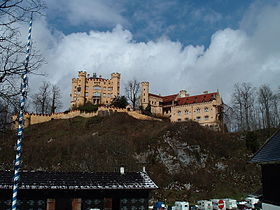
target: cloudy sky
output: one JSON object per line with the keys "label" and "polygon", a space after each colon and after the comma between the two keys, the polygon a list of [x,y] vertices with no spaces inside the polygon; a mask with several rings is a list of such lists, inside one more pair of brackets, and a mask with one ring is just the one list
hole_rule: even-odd
{"label": "cloudy sky", "polygon": [[212,91],[219,90],[226,103],[228,103],[234,84],[238,82],[249,82],[256,86],[263,84],[269,84],[274,91],[279,86],[280,72],[280,1],[276,0],[259,1],[253,0],[124,0],[47,0],[46,17],[36,17],[33,26],[33,46],[40,50],[46,61],[40,70],[45,73],[47,77],[31,75],[30,84],[31,92],[37,89],[41,81],[46,80],[58,85],[63,93],[64,109],[68,108],[70,99],[71,78],[77,76],[77,72],[83,70],[91,74],[95,72],[106,78],[113,72],[120,72],[122,76],[122,90],[127,81],[134,78],[140,81],[149,81],[151,92],[163,95],[175,93],[182,89],[187,90],[191,95],[200,93],[205,90]]}

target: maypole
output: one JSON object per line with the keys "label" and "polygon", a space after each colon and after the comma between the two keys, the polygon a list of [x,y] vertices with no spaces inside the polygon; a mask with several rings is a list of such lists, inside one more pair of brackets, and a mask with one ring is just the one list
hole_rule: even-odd
{"label": "maypole", "polygon": [[28,37],[27,48],[26,53],[26,57],[24,65],[24,73],[22,74],[21,93],[20,104],[20,108],[18,118],[18,137],[16,147],[16,158],[14,164],[13,192],[12,197],[12,210],[16,210],[17,208],[17,196],[19,184],[20,177],[20,173],[22,150],[23,131],[24,121],[24,110],[25,102],[27,94],[27,87],[28,83],[27,78],[29,59],[30,58],[31,44],[31,40],[32,20],[32,12],[29,26]]}

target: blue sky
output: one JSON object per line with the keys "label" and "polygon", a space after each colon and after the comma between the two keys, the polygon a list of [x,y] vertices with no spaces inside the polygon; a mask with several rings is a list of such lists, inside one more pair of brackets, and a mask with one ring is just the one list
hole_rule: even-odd
{"label": "blue sky", "polygon": [[[208,46],[212,35],[215,31],[229,27],[235,29],[239,27],[239,24],[244,14],[252,3],[252,0],[177,0],[118,0],[114,1],[104,1],[106,6],[110,7],[115,9],[117,13],[123,17],[123,19],[110,22],[102,19],[94,18],[90,21],[80,21],[79,24],[71,22],[67,17],[67,10],[58,13],[56,8],[50,7],[47,13],[47,18],[50,25],[66,34],[77,32],[87,32],[91,30],[96,30],[103,31],[110,30],[117,24],[122,24],[124,27],[132,32],[136,41],[145,42],[158,39],[159,37],[166,36],[173,41],[178,41],[184,44],[203,45]],[[87,4],[87,1],[81,1],[80,4]]]}
{"label": "blue sky", "polygon": [[63,92],[64,108],[68,107],[70,98],[71,78],[76,77],[78,71],[84,70],[91,74],[95,72],[107,79],[113,71],[121,73],[121,94],[125,94],[124,87],[128,80],[149,81],[151,92],[164,95],[176,93],[183,89],[187,90],[191,95],[199,94],[206,90],[213,91],[219,90],[225,102],[229,103],[234,84],[240,82],[248,82],[257,87],[263,84],[269,84],[274,91],[278,88],[280,75],[280,0],[274,0],[148,0],[48,0],[46,16],[38,18],[34,21],[33,40],[33,47],[40,50],[46,61],[40,70],[48,76],[42,77],[31,76],[31,90],[36,90],[42,80],[48,80],[59,86]]}

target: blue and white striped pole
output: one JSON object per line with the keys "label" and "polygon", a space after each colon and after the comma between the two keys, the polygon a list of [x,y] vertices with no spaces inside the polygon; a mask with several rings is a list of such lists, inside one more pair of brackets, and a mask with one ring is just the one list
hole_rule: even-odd
{"label": "blue and white striped pole", "polygon": [[31,40],[32,20],[32,13],[31,16],[29,27],[28,38],[27,46],[26,57],[24,65],[25,70],[22,76],[21,90],[20,107],[18,119],[18,137],[16,147],[16,157],[14,165],[14,177],[13,181],[14,183],[13,187],[12,204],[12,210],[16,210],[17,208],[17,197],[19,184],[20,176],[21,159],[22,153],[22,144],[23,136],[24,116],[24,109],[27,92],[27,87],[28,83],[27,78],[29,59],[30,58],[31,44]]}

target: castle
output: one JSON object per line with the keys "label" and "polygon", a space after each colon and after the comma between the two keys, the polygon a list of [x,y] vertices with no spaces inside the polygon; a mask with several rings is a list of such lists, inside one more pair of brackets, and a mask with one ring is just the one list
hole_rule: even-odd
{"label": "castle", "polygon": [[120,92],[120,73],[111,73],[111,79],[105,79],[101,77],[97,77],[95,73],[91,76],[84,71],[78,71],[78,78],[72,78],[72,87],[70,96],[71,98],[71,109],[83,105],[87,102],[92,102],[90,103],[95,104],[110,105],[112,101],[115,97],[119,96]]}
{"label": "castle", "polygon": [[185,90],[181,90],[178,94],[176,94],[165,96],[156,95],[149,92],[149,82],[142,82],[141,87],[140,104],[144,109],[150,106],[151,108],[151,113],[158,116],[169,118],[171,122],[177,122],[191,120],[196,121],[202,125],[218,130],[222,129],[223,123],[222,117],[223,109],[223,102],[220,96],[219,92],[208,93],[208,91],[203,92],[203,94],[199,95],[190,96]]}

